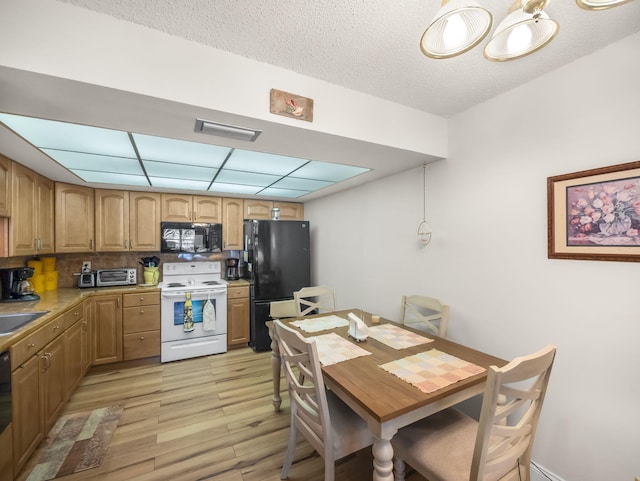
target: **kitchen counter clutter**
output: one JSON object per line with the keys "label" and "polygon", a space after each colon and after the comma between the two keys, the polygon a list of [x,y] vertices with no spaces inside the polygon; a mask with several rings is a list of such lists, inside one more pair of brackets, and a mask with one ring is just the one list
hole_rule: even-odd
{"label": "kitchen counter clutter", "polygon": [[156,287],[142,287],[138,286],[124,287],[120,286],[111,288],[82,289],[74,288],[61,288],[40,293],[40,300],[24,302],[0,303],[0,314],[7,314],[26,313],[38,311],[49,311],[48,313],[11,333],[0,336],[0,352],[5,351],[11,346],[48,323],[65,311],[77,306],[87,299],[96,296],[111,294],[155,292],[160,292]]}

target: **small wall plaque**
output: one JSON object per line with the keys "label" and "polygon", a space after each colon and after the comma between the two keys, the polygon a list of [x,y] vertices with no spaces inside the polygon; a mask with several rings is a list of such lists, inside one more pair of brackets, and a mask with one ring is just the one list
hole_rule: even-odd
{"label": "small wall plaque", "polygon": [[270,94],[270,112],[275,114],[311,122],[313,121],[313,99],[308,98],[275,89],[271,89]]}

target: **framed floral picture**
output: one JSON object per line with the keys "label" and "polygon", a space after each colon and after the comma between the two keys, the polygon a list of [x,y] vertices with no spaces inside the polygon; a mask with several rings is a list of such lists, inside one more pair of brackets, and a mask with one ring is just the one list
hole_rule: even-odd
{"label": "framed floral picture", "polygon": [[547,180],[548,208],[548,258],[640,262],[640,161],[550,177]]}

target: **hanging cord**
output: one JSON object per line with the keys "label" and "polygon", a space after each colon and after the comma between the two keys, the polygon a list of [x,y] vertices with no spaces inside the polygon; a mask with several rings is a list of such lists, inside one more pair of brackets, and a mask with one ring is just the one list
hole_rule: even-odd
{"label": "hanging cord", "polygon": [[432,236],[431,228],[429,224],[426,220],[426,161],[423,165],[423,220],[419,225],[417,233],[419,241],[425,246],[429,244]]}
{"label": "hanging cord", "polygon": [[423,163],[423,222],[426,222],[426,163]]}

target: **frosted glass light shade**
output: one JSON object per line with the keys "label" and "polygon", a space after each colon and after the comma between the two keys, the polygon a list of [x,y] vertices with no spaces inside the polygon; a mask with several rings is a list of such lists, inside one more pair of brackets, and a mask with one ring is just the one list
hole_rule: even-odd
{"label": "frosted glass light shade", "polygon": [[591,10],[601,10],[606,9],[625,4],[630,2],[632,0],[576,0],[577,5],[584,9]]}
{"label": "frosted glass light shade", "polygon": [[484,50],[484,56],[488,59],[494,61],[504,61],[516,59],[530,54],[545,46],[557,35],[559,28],[558,23],[550,18],[546,13],[542,11],[535,15],[525,13],[522,9],[518,9],[507,16],[498,26],[494,34]]}
{"label": "frosted glass light shade", "polygon": [[445,0],[442,6],[431,23],[422,36],[420,42],[420,47],[423,54],[429,57],[439,59],[454,57],[463,53],[473,48],[485,38],[492,26],[493,18],[491,13],[474,1],[466,0]]}

